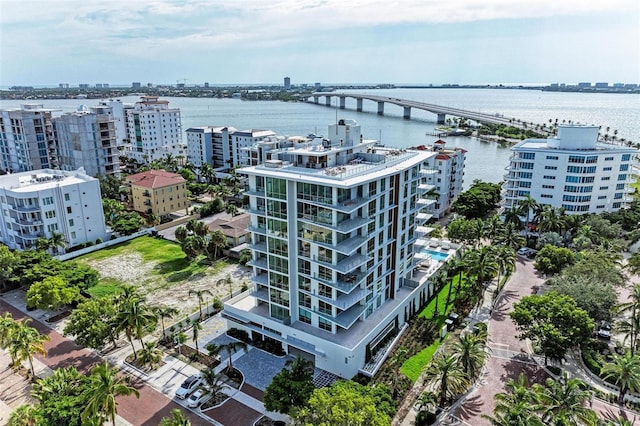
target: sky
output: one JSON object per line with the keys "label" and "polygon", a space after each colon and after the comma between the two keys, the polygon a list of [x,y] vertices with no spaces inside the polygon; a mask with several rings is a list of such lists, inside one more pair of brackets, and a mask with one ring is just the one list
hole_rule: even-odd
{"label": "sky", "polygon": [[204,84],[283,84],[283,77],[290,76],[292,84],[384,83],[399,84],[492,84],[606,82],[640,83],[640,0],[237,0],[39,0],[0,0],[0,86],[24,85],[93,84],[129,85],[134,81],[157,84]]}

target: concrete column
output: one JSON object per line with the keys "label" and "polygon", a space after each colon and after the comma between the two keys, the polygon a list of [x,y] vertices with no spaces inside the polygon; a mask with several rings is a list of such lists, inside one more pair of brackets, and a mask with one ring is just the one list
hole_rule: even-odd
{"label": "concrete column", "polygon": [[380,115],[384,115],[384,101],[379,101],[378,103],[378,107],[377,114]]}
{"label": "concrete column", "polygon": [[346,98],[345,96],[341,96],[339,97],[340,101],[340,109],[345,109],[345,102]]}
{"label": "concrete column", "polygon": [[319,96],[313,96],[314,101],[312,101],[316,104],[320,103],[319,102]]}
{"label": "concrete column", "polygon": [[437,124],[445,124],[445,116],[447,116],[443,113],[439,114],[437,114]]}
{"label": "concrete column", "polygon": [[357,107],[356,109],[358,112],[362,112],[363,108],[363,100],[362,98],[358,98],[357,101]]}
{"label": "concrete column", "polygon": [[403,118],[408,120],[409,118],[410,120],[411,111],[411,107],[405,106],[404,109]]}
{"label": "concrete column", "polygon": [[327,106],[331,106],[331,103],[332,97],[328,95],[326,96],[325,97],[325,105]]}

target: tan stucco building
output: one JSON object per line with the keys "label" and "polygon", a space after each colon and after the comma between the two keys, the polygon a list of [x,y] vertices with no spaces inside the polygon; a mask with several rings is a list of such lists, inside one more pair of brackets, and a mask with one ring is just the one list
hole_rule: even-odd
{"label": "tan stucco building", "polygon": [[126,181],[130,187],[130,200],[131,208],[138,212],[146,214],[155,214],[159,216],[163,216],[178,210],[188,208],[188,200],[186,191],[186,181],[181,175],[160,170],[151,170],[128,176]]}

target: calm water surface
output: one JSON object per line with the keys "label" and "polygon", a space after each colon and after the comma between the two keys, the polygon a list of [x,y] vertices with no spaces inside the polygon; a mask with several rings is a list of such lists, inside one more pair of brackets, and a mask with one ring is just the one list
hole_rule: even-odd
{"label": "calm water surface", "polygon": [[[336,121],[336,117],[356,120],[361,126],[365,138],[379,139],[387,146],[407,147],[431,143],[436,139],[425,134],[433,131],[436,126],[434,113],[412,110],[412,120],[402,120],[402,109],[386,104],[384,117],[376,115],[376,103],[364,101],[364,112],[355,112],[355,100],[347,100],[347,110],[309,104],[266,101],[251,102],[234,99],[178,98],[166,97],[170,102],[169,106],[180,108],[183,130],[197,126],[230,126],[241,130],[250,129],[270,129],[281,135],[326,134],[328,124]],[[555,118],[610,127],[610,135],[617,128],[619,137],[640,142],[640,95],[560,93],[520,90],[464,89],[392,89],[368,91],[368,93],[445,105],[465,109],[501,114],[536,123],[542,123]],[[501,182],[510,153],[509,148],[493,143],[482,142],[474,138],[451,137],[446,139],[449,146],[457,146],[468,150],[465,174],[465,188],[476,178],[491,182]],[[31,102],[43,103],[45,107],[58,109],[55,115],[73,111],[81,104],[89,106],[97,104],[97,100],[48,100]],[[25,101],[0,101],[0,108],[17,107]],[[139,97],[122,97],[123,102],[134,103]]]}

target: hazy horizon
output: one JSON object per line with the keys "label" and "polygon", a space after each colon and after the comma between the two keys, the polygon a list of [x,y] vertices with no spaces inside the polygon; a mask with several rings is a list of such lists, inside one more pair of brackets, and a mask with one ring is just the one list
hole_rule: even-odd
{"label": "hazy horizon", "polygon": [[232,81],[269,82],[265,85],[282,85],[283,77],[289,76],[293,85],[320,83],[327,86],[342,81],[368,81],[372,84],[496,84],[515,85],[532,82],[576,84],[580,82],[640,83],[640,2],[633,0],[612,0],[608,2],[540,0],[535,2],[514,2],[510,0],[452,0],[448,2],[356,0],[346,2],[339,0],[180,0],[93,1],[67,0],[2,0],[0,7],[0,86],[47,86],[107,83],[114,86],[129,86],[134,81],[165,85],[186,81],[188,86],[208,82],[212,85],[241,85]]}

